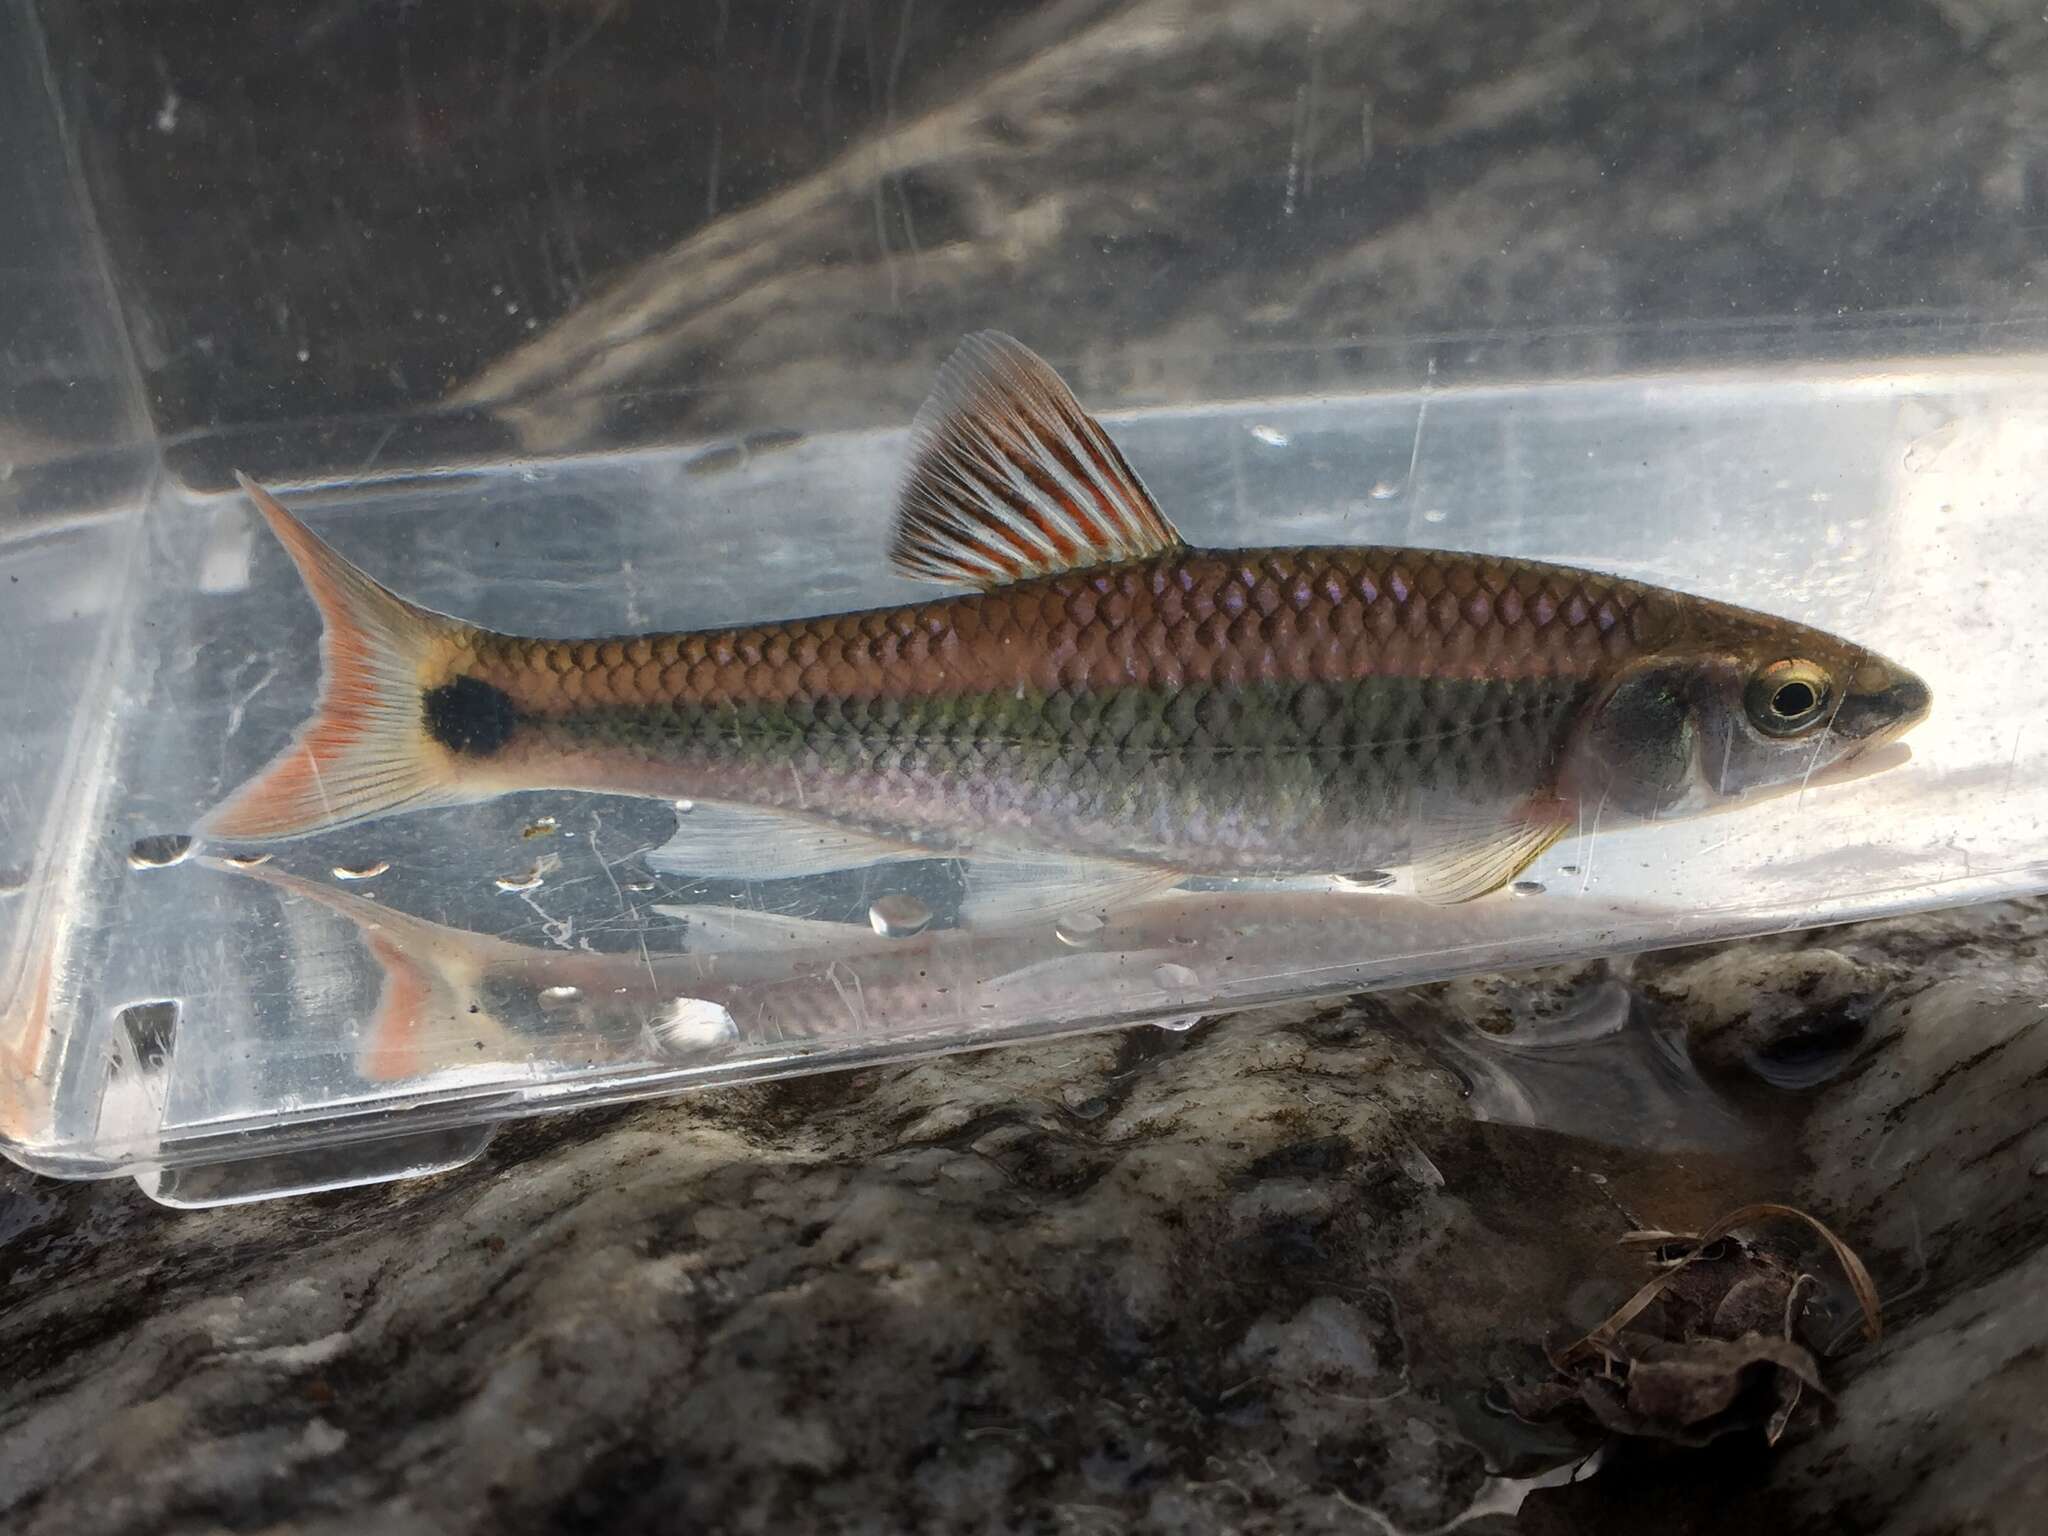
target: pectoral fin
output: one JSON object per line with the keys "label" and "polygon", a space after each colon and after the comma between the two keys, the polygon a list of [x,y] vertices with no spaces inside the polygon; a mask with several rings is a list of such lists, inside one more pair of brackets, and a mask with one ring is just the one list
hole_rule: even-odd
{"label": "pectoral fin", "polygon": [[1428,815],[1419,817],[1415,826],[1411,870],[1416,895],[1439,906],[1458,904],[1492,892],[1514,880],[1561,837],[1573,824],[1563,805],[1547,801],[1519,807],[1506,815]]}

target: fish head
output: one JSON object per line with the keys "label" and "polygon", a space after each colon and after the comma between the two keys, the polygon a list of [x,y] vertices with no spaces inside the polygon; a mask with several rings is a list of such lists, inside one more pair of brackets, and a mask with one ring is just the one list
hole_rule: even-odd
{"label": "fish head", "polygon": [[1615,811],[1647,821],[1696,814],[1849,774],[1843,771],[1903,735],[1927,716],[1933,699],[1928,685],[1904,666],[1824,631],[1713,606],[1690,642],[1625,663],[1597,694],[1571,747],[1563,775],[1565,791],[1587,806],[1596,798]]}

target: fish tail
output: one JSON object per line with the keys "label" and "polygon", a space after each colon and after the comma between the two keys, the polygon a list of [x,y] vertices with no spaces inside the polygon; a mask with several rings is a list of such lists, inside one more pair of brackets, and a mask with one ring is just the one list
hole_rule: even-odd
{"label": "fish tail", "polygon": [[[228,841],[284,839],[312,834],[391,812],[475,798],[460,786],[456,754],[433,734],[437,700],[464,714],[474,688],[503,704],[503,694],[457,676],[456,664],[481,632],[396,597],[318,538],[264,489],[238,473],[238,481],[294,561],[323,618],[321,677],[316,711],[287,748],[211,812],[199,825],[203,836]],[[484,722],[503,732],[505,721]]]}

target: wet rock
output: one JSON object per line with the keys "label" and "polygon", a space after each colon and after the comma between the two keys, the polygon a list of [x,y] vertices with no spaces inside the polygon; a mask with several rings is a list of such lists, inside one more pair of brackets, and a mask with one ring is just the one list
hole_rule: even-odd
{"label": "wet rock", "polygon": [[1812,1168],[1807,1193],[1856,1227],[1869,1247],[1886,1256],[1894,1291],[1937,1294],[1983,1279],[2028,1255],[2048,1233],[2048,1181],[2032,1171],[2048,1153],[2048,994],[2035,964],[2022,963],[1991,983],[1957,979],[1901,994],[1878,1009],[1872,1024],[1873,1050],[1853,1078],[1830,1090],[1807,1125],[1802,1143]]}
{"label": "wet rock", "polygon": [[[1876,980],[1868,1043],[1849,1074],[1739,1117],[1670,1055],[1631,1057],[1641,1025],[1558,1047],[1493,1049],[1508,1075],[1571,1062],[1530,1123],[1473,1123],[1474,1077],[1445,1043],[1484,1034],[1442,988],[1259,1012],[1173,1034],[1143,1030],[745,1089],[507,1129],[479,1162],[437,1179],[251,1208],[168,1214],[125,1185],[60,1186],[4,1174],[0,1525],[30,1535],[110,1532],[712,1528],[1285,1531],[1434,1528],[1617,1531],[1683,1508],[1694,1532],[1937,1530],[2035,1507],[2028,1437],[2044,1390],[2037,1311],[2044,1215],[2036,960],[2048,912],[2023,904],[1837,931],[1825,945]],[[1545,1369],[1542,1348],[1613,1309],[1642,1274],[1616,1237],[1645,1224],[1696,1231],[1740,1201],[1776,1196],[1815,1206],[1872,1258],[1894,1330],[1881,1347],[1814,1351],[1840,1414],[1774,1459],[1730,1464],[1732,1436],[1685,1461],[1612,1455],[1592,1479],[1540,1489],[1515,1479],[1574,1464],[1575,1442],[1483,1405],[1489,1382]],[[1646,1100],[1613,1093],[1616,1078],[1664,1071],[1668,1103],[1701,1104],[1758,1132],[1676,1146],[1661,1120],[1631,1140],[1609,1129]],[[1750,974],[1809,944],[1780,939],[1637,962],[1633,974]],[[1780,1290],[1729,1284],[1695,1312],[1731,1332],[1782,1304]],[[1623,969],[1468,988],[1465,997],[1627,988]],[[1651,1008],[1720,1005],[1699,979]]]}
{"label": "wet rock", "polygon": [[1688,1052],[1705,1068],[1734,1075],[1752,1075],[1779,1086],[1807,1088],[1846,1068],[1865,1039],[1872,1003],[1889,976],[1889,968],[1856,960],[1830,948],[1805,948],[1777,951],[1744,947],[1682,963],[1646,966],[1637,981],[1644,995],[1682,1020]]}
{"label": "wet rock", "polygon": [[1512,972],[1463,977],[1418,991],[1476,1030],[1520,1042],[1557,1043],[1560,1039],[1584,1036],[1614,1025],[1617,1005],[1625,1011],[1626,997],[1616,978],[1628,968],[1602,958]]}

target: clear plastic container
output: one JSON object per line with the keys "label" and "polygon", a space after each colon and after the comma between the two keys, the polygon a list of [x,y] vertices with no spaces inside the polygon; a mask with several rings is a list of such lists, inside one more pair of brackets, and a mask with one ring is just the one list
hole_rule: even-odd
{"label": "clear plastic container", "polygon": [[[950,346],[953,297],[915,316],[953,247],[888,241],[916,204],[915,135],[968,132],[933,105],[909,127],[870,113],[820,171],[775,175],[758,125],[724,122],[725,190],[744,210],[648,220],[642,255],[520,299],[519,262],[571,262],[580,214],[546,184],[492,212],[534,250],[462,275],[482,301],[450,323],[409,269],[433,250],[430,234],[389,212],[302,208],[310,234],[264,203],[242,229],[196,220],[188,236],[247,276],[249,240],[393,237],[388,256],[366,245],[344,295],[300,287],[283,265],[260,294],[190,293],[151,277],[140,183],[164,149],[195,158],[207,187],[318,147],[251,140],[227,106],[131,72],[147,23],[131,17],[93,44],[75,14],[0,0],[0,119],[8,130],[0,310],[25,336],[0,362],[0,755],[0,1148],[31,1168],[68,1177],[131,1174],[167,1203],[215,1203],[431,1171],[472,1157],[510,1116],[1119,1024],[1178,1025],[1207,1012],[1577,955],[1679,943],[2048,889],[2048,646],[2038,624],[2039,571],[2048,567],[2048,381],[2015,312],[1787,323],[1765,307],[1713,325],[1602,320],[1356,340],[1149,342],[1139,319],[1104,336],[1054,320],[1057,283],[1027,303],[983,287],[986,312],[1061,363],[1195,544],[1398,543],[1543,557],[1729,599],[1851,636],[1919,671],[1936,699],[1902,768],[1692,822],[1566,838],[1509,890],[1460,908],[1427,907],[1370,876],[1269,886],[1214,881],[1129,911],[989,936],[956,925],[957,871],[944,861],[743,887],[657,876],[646,859],[689,813],[663,801],[540,792],[347,828],[239,865],[185,844],[195,820],[287,740],[313,701],[318,617],[282,553],[229,481],[251,470],[348,554],[416,601],[513,632],[595,633],[685,628],[894,603],[921,590],[888,567],[885,538],[919,380]],[[849,272],[821,245],[812,276],[885,317],[872,390],[842,337],[762,354],[723,345],[710,386],[674,380],[693,343],[676,276],[738,260],[763,229],[800,218],[839,164],[874,196],[881,243]],[[423,333],[443,324],[446,367],[368,383],[373,319]],[[1260,241],[1286,241],[1316,184],[1294,167]],[[780,302],[760,283],[719,275],[702,302]],[[901,82],[938,98],[957,55]],[[1052,93],[1017,61],[989,89]],[[1118,284],[1157,266],[1107,257]]]}

